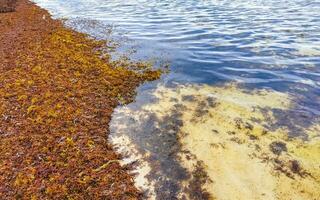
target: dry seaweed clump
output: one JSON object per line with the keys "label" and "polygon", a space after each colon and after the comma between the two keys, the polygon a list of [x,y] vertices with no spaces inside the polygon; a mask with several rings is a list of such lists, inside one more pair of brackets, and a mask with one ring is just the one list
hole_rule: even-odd
{"label": "dry seaweed clump", "polygon": [[119,165],[119,157],[107,142],[106,134],[113,109],[120,103],[131,101],[136,87],[144,81],[157,79],[162,72],[151,70],[146,64],[127,61],[111,61],[104,42],[90,39],[84,34],[78,33],[64,27],[61,22],[51,19],[48,13],[26,0],[19,0],[16,13],[0,14],[0,184],[0,199],[135,199],[139,197],[139,192],[134,186],[132,176],[128,174],[126,170]]}

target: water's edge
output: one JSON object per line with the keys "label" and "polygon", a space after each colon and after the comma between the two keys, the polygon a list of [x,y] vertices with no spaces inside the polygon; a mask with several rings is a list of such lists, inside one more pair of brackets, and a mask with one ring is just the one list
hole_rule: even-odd
{"label": "water's edge", "polygon": [[[54,16],[70,18],[66,23],[97,38],[111,37],[105,30],[106,25],[119,26],[119,30],[110,35],[116,39],[122,40],[122,31],[128,40],[134,43],[134,51],[139,50],[132,56],[138,59],[163,54],[171,61],[172,72],[158,82],[146,84],[139,89],[136,101],[128,105],[120,106],[114,111],[111,123],[109,140],[114,144],[115,150],[123,155],[122,165],[133,164],[136,186],[144,192],[146,199],[232,199],[236,196],[240,199],[317,199],[320,195],[320,109],[320,65],[319,14],[317,10],[320,5],[313,1],[308,4],[299,0],[281,2],[272,0],[268,1],[174,1],[140,1],[130,0],[126,2],[116,0],[108,2],[96,0],[48,1],[36,0],[36,2],[53,12]],[[74,23],[83,20],[83,25]],[[88,26],[101,23],[101,26]]]}

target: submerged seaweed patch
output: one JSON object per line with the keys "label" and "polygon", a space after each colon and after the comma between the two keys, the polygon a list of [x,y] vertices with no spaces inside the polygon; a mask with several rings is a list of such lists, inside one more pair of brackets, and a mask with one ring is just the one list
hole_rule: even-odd
{"label": "submerged seaweed patch", "polygon": [[287,150],[286,143],[279,141],[276,141],[272,142],[269,146],[269,147],[272,152],[273,153],[277,155],[281,155],[282,152],[287,152]]}
{"label": "submerged seaweed patch", "polygon": [[[320,128],[314,123],[304,129],[304,133],[314,140],[306,141],[296,138],[290,138],[287,124],[278,127],[268,128],[270,123],[274,125],[278,123],[277,115],[273,113],[274,109],[280,110],[284,113],[293,108],[294,104],[291,97],[287,94],[269,90],[254,90],[249,92],[234,85],[228,85],[217,87],[205,85],[181,85],[171,88],[160,85],[150,93],[151,98],[158,99],[149,103],[134,103],[116,110],[112,124],[112,139],[125,135],[129,137],[132,143],[136,145],[138,150],[145,152],[145,143],[158,150],[148,149],[146,153],[147,157],[142,157],[145,162],[149,162],[150,168],[150,175],[145,175],[145,179],[156,184],[162,182],[155,178],[161,176],[177,184],[180,188],[179,195],[188,199],[195,199],[194,194],[199,194],[199,199],[234,199],[234,197],[241,199],[313,199],[319,196],[319,185],[320,179],[319,168],[320,156],[316,152],[320,143],[316,138]],[[188,175],[181,179],[173,174],[167,172],[167,168],[178,168],[183,169],[183,173]],[[154,195],[159,199],[164,192],[171,189],[164,184]],[[171,146],[176,147],[172,158],[164,157],[170,153]],[[157,167],[157,162],[163,163],[163,169]],[[170,147],[166,146],[167,140],[172,141]],[[135,124],[128,122],[131,118],[135,120]],[[195,179],[198,185],[189,186],[193,184]],[[158,175],[153,177],[154,169]],[[157,129],[156,133],[148,130]],[[157,158],[150,161],[149,157]],[[121,142],[115,144],[121,147]],[[116,123],[121,119],[122,123]],[[168,158],[170,162],[166,162]]]}
{"label": "submerged seaweed patch", "polygon": [[[159,117],[156,113],[152,113],[144,110],[133,115],[126,109],[122,110],[121,115],[117,114],[113,116],[113,121],[111,125],[111,141],[113,141],[115,145],[121,148],[123,143],[117,139],[125,136],[130,138],[131,143],[133,143],[142,156],[141,160],[150,164],[151,168],[147,175],[143,177],[151,182],[154,188],[154,192],[151,194],[146,191],[146,198],[166,199],[185,198],[192,195],[196,200],[209,195],[202,189],[202,184],[206,176],[202,166],[199,161],[196,168],[197,174],[191,174],[185,167],[181,166],[179,154],[181,150],[181,144],[179,143],[180,131],[185,122],[181,120],[183,110],[186,109],[182,104],[174,104],[171,111],[167,115]],[[192,179],[193,185],[184,185],[183,183],[188,181]],[[131,152],[133,149],[127,149],[121,152]],[[191,158],[193,154],[185,152],[188,157]],[[140,188],[147,191],[148,187],[147,187]],[[127,124],[123,122],[130,122]]]}

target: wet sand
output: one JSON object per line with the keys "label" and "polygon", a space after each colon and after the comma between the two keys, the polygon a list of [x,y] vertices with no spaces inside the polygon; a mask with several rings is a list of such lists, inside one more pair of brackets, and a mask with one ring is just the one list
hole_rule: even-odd
{"label": "wet sand", "polygon": [[120,166],[118,161],[120,157],[113,150],[111,145],[107,142],[108,126],[113,110],[117,105],[131,102],[135,94],[135,88],[145,81],[157,79],[160,75],[160,71],[152,71],[148,64],[119,60],[111,61],[107,42],[94,40],[85,35],[64,27],[61,21],[51,19],[49,13],[26,0],[19,0],[16,12],[8,13],[0,13],[0,183],[0,199],[136,199],[141,195],[134,185],[132,175],[127,174],[130,166]]}

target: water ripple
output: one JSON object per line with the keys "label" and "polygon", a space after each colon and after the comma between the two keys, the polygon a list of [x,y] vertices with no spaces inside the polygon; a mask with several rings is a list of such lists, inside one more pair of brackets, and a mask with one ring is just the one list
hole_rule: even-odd
{"label": "water ripple", "polygon": [[[105,24],[115,24],[119,33],[125,32],[127,37],[135,41],[141,49],[136,57],[152,56],[164,51],[173,65],[171,69],[182,76],[193,77],[196,82],[214,83],[220,81],[238,81],[250,85],[267,87],[299,94],[304,91],[304,96],[316,96],[320,93],[319,89],[320,59],[320,2],[316,0],[211,0],[125,0],[112,0],[108,1],[100,0],[34,0],[40,5],[50,10],[54,17],[79,18],[99,21]],[[184,82],[184,78],[176,79]]]}

